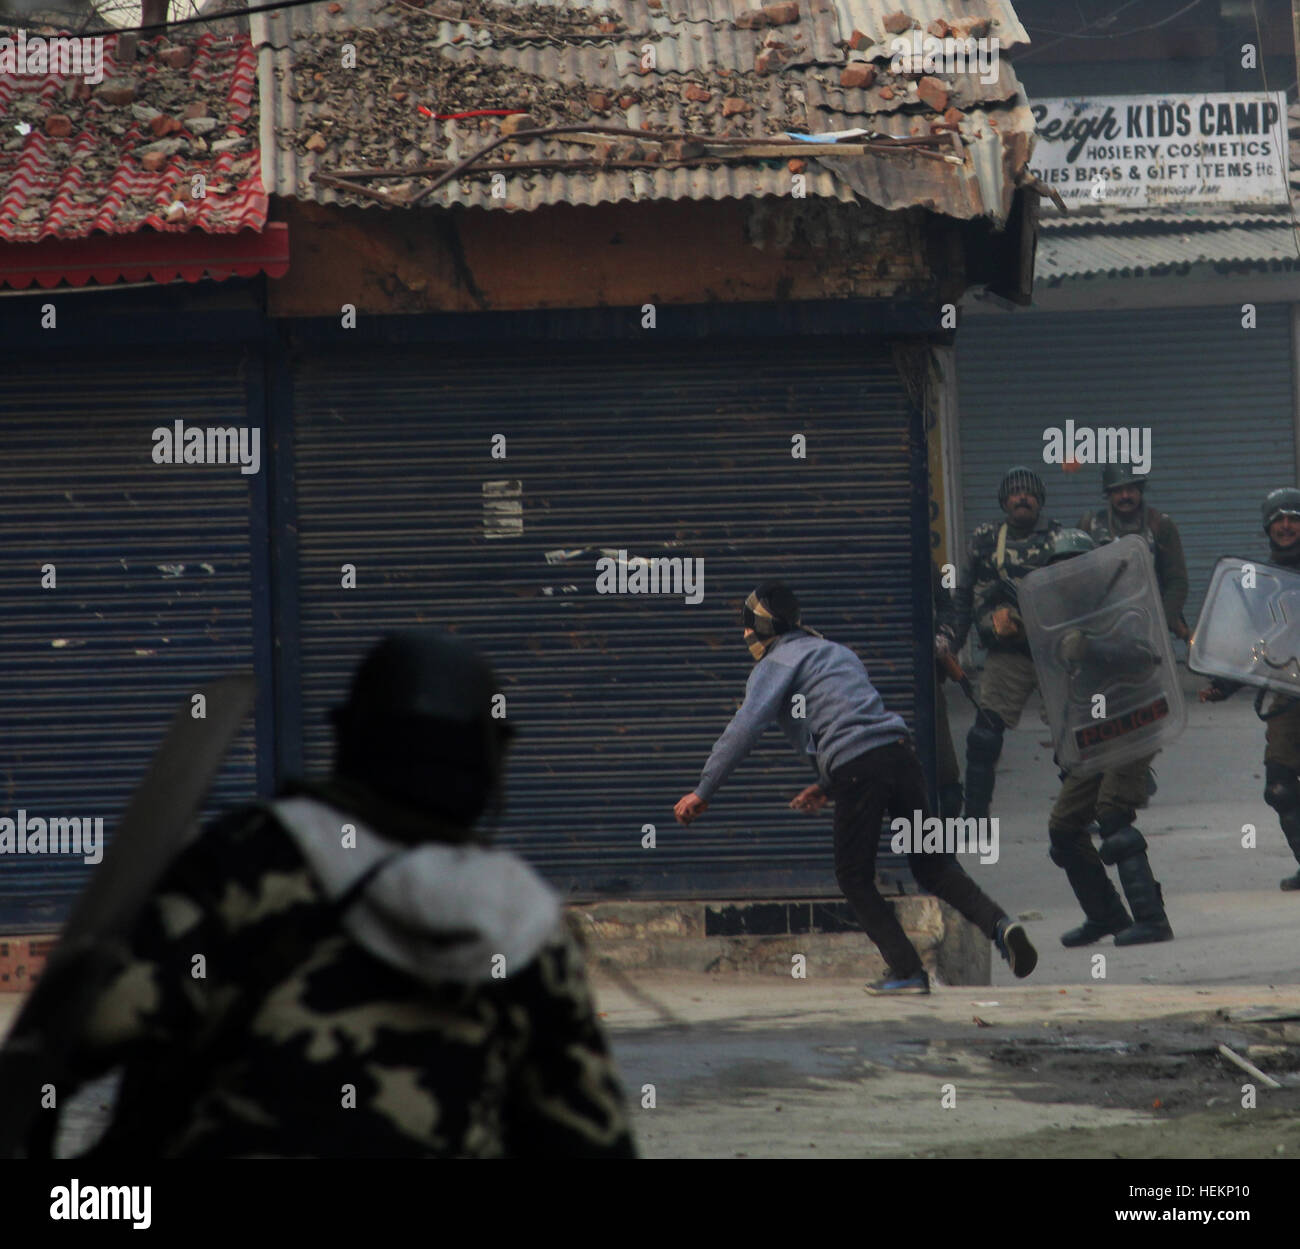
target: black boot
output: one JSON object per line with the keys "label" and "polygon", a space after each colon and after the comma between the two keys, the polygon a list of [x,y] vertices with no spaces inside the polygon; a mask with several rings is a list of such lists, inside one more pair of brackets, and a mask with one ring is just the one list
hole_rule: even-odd
{"label": "black boot", "polygon": [[1173,939],[1174,935],[1164,909],[1162,891],[1152,872],[1146,852],[1145,840],[1137,829],[1128,825],[1104,837],[1099,853],[1103,861],[1116,865],[1122,887],[1135,921],[1133,925],[1115,936],[1115,946],[1123,946],[1161,942]]}
{"label": "black boot", "polygon": [[1085,922],[1079,927],[1063,933],[1060,939],[1063,946],[1071,948],[1093,944],[1106,936],[1118,933],[1130,927],[1132,921],[1101,863],[1094,858],[1068,853],[1065,847],[1054,844],[1050,853],[1053,861],[1065,869],[1071,887],[1085,914]]}

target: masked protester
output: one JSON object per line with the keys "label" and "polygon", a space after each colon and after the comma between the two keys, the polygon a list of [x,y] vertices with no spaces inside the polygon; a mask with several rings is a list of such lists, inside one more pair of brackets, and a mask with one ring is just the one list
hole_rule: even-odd
{"label": "masked protester", "polygon": [[1016,582],[1049,560],[1060,524],[1041,515],[1047,494],[1041,479],[1028,468],[1016,466],[1004,474],[997,496],[1006,518],[979,526],[970,537],[966,562],[956,593],[957,613],[950,641],[954,652],[963,646],[973,624],[987,653],[979,687],[980,709],[968,734],[964,809],[970,817],[988,817],[995,784],[996,763],[1002,752],[1005,729],[1017,726],[1025,704],[1036,687],[1036,676],[1017,602]]}
{"label": "masked protester", "polygon": [[[1300,700],[1279,693],[1274,695],[1263,717],[1266,721],[1265,782],[1264,800],[1277,812],[1283,834],[1291,851],[1300,864]],[[1269,562],[1289,568],[1300,566],[1300,489],[1289,487],[1270,491],[1261,506],[1263,529],[1269,540]],[[1241,688],[1241,683],[1215,677],[1199,694],[1201,702],[1218,701],[1234,694]],[[1280,881],[1281,890],[1291,892],[1300,891],[1300,871]]]}
{"label": "masked protester", "polygon": [[[888,974],[866,989],[873,994],[926,994],[931,990],[928,975],[892,910],[875,888],[875,863],[884,815],[912,821],[916,812],[930,817],[926,781],[903,719],[886,709],[858,656],[802,623],[799,601],[784,583],[768,580],[748,597],[741,613],[745,644],[755,661],[742,707],[716,742],[694,791],[683,796],[674,807],[677,821],[688,826],[708,808],[711,798],[774,721],[803,758],[811,758],[819,780],[792,799],[792,809],[814,812],[833,800],[836,879],[865,931],[884,957]],[[1024,929],[983,893],[950,853],[911,853],[908,860],[918,884],[959,911],[993,941],[1017,977],[1030,975],[1038,957]]]}
{"label": "masked protester", "polygon": [[[1133,824],[1137,809],[1147,806],[1149,793],[1148,774],[1152,754],[1083,776],[1062,772],[1063,783],[1049,817],[1050,857],[1064,871],[1085,916],[1084,924],[1061,935],[1061,944],[1069,948],[1091,944],[1113,934],[1116,947],[1172,940],[1174,935],[1164,910],[1162,890],[1150,867],[1145,839]],[[1125,672],[1135,678],[1150,672],[1155,658],[1142,643],[1121,639],[1097,639],[1077,629],[1066,633],[1060,642],[1061,660],[1077,674],[1082,691],[1099,690],[1108,676]],[[1064,529],[1057,535],[1049,563],[1071,558],[1094,548],[1093,539],[1083,530]],[[1107,875],[1106,867],[1113,864],[1133,914],[1131,918]],[[1091,843],[1093,830],[1101,835],[1100,853]],[[1098,604],[1078,603],[1080,613]]]}
{"label": "masked protester", "polygon": [[587,988],[579,949],[564,927],[557,897],[518,857],[489,847],[475,824],[499,799],[508,733],[490,713],[496,683],[488,664],[464,643],[433,629],[389,635],[371,650],[356,673],[347,704],[335,711],[336,771],[325,783],[296,786],[285,798],[220,819],[172,863],[138,920],[127,960],[98,1003],[73,1066],[86,1078],[117,1066],[124,1069],[114,1120],[90,1157],[353,1156],[633,1156],[623,1094]]}

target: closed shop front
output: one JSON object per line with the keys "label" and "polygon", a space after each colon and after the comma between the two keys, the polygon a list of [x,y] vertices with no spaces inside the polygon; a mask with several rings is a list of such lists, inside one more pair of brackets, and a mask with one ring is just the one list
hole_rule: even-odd
{"label": "closed shop front", "polygon": [[[782,577],[801,595],[806,622],[858,651],[888,703],[912,723],[930,679],[917,655],[928,655],[924,443],[889,354],[877,339],[710,340],[706,346],[409,347],[303,354],[294,373],[294,459],[300,575],[302,729],[307,772],[324,772],[331,762],[327,709],[341,700],[357,658],[385,629],[423,622],[454,630],[484,651],[497,667],[517,735],[499,841],[519,851],[571,896],[793,896],[792,891],[835,894],[829,817],[791,813],[787,801],[813,777],[774,728],[723,788],[710,812],[688,830],[675,824],[671,807],[696,782],[710,746],[738,705],[752,665],[742,640],[738,608],[763,577]],[[659,558],[673,575],[636,593],[638,561]]]}
{"label": "closed shop front", "polygon": [[[3,675],[6,714],[0,728],[0,815],[12,823],[0,827],[0,931],[16,934],[57,929],[102,853],[97,820],[110,842],[118,821],[177,707],[208,679],[254,666],[251,518],[260,476],[241,473],[239,465],[159,464],[153,458],[155,428],[249,426],[245,355],[209,349],[200,368],[161,352],[43,357],[26,354],[5,360],[4,453],[0,460],[0,586],[5,624]],[[206,810],[249,798],[257,788],[256,740],[250,721],[225,762]],[[55,837],[66,850],[50,853]]]}

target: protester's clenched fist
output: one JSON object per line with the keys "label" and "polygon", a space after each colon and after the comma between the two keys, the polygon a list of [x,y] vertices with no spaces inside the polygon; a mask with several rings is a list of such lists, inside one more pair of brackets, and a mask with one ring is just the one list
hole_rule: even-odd
{"label": "protester's clenched fist", "polygon": [[692,791],[679,799],[674,808],[674,814],[678,822],[683,825],[688,825],[707,810],[709,804]]}

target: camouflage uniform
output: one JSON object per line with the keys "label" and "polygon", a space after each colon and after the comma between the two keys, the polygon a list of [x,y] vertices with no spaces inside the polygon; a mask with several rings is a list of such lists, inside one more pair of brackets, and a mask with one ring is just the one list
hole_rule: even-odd
{"label": "camouflage uniform", "polygon": [[[336,866],[356,850],[339,850],[339,829],[351,822],[379,870],[341,903],[326,854],[304,853],[302,836],[264,808],[243,810],[218,822],[173,863],[137,921],[127,961],[98,1002],[75,1066],[82,1080],[121,1064],[125,1070],[114,1123],[91,1157],[364,1156],[454,1157],[635,1156],[623,1096],[586,984],[580,950],[564,927],[556,898],[516,857],[473,844],[469,833],[379,797],[354,781],[337,780],[302,791],[330,841]],[[438,926],[438,915],[457,915],[455,892],[483,923]],[[413,875],[418,854],[436,860],[442,884]],[[506,956],[503,979],[488,970],[495,950]],[[207,961],[202,979],[193,974],[198,955]]]}
{"label": "camouflage uniform", "polygon": [[1014,529],[1005,521],[978,526],[970,539],[966,564],[956,595],[955,649],[964,644],[973,623],[981,643],[988,651],[979,687],[980,712],[967,738],[966,815],[974,817],[987,817],[994,786],[994,771],[1006,727],[1015,727],[1037,681],[1027,640],[1023,634],[1015,638],[1000,638],[994,630],[993,615],[1000,607],[1016,607],[1015,582],[1049,561],[1060,525],[1040,512],[1035,527],[1027,532]]}

